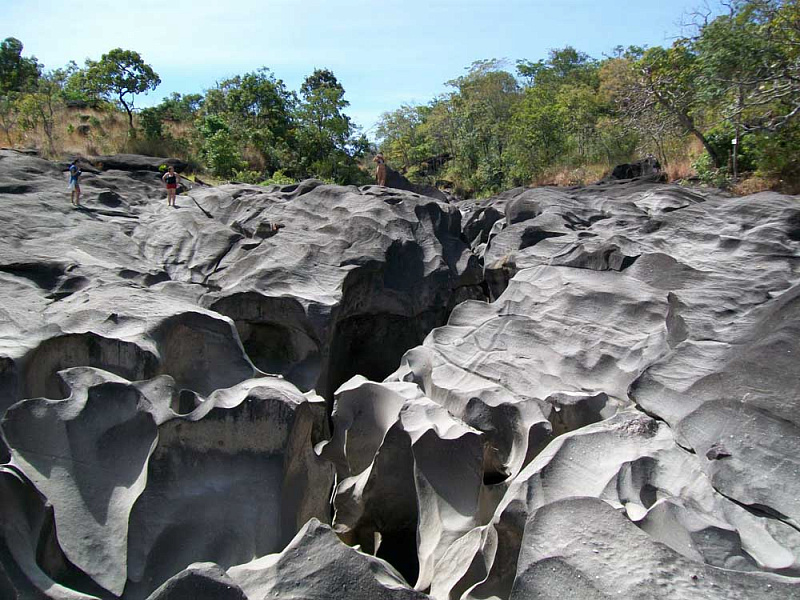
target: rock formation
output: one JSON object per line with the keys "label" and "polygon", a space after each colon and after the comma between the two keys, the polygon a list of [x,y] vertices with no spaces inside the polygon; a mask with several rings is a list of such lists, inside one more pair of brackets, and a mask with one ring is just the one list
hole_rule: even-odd
{"label": "rock formation", "polygon": [[639,179],[568,189],[514,189],[488,200],[453,203],[393,188],[330,186],[311,180],[290,186],[193,187],[168,208],[158,172],[142,157],[111,158],[83,175],[83,208],[71,208],[63,166],[5,149],[0,152],[0,312],[0,597],[69,600],[368,598],[455,600],[545,598],[800,598],[800,511],[797,468],[800,329],[800,205],[795,198],[768,193],[742,198]]}

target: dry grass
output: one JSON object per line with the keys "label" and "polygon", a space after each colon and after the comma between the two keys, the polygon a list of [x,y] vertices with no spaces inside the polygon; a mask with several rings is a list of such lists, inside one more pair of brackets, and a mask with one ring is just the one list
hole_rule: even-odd
{"label": "dry grass", "polygon": [[[166,152],[164,143],[129,138],[127,116],[112,109],[103,110],[88,108],[75,108],[63,107],[56,112],[53,132],[54,152],[50,158],[78,155],[86,156],[129,152],[162,155]],[[37,130],[25,131],[18,128],[11,131],[11,146],[37,149],[47,156],[47,139],[40,126]],[[189,137],[193,125],[187,123],[165,123],[165,129],[174,137]],[[137,118],[134,114],[134,126],[137,126]],[[9,142],[3,135],[3,142]]]}
{"label": "dry grass", "polygon": [[595,164],[572,168],[564,167],[547,171],[534,181],[532,185],[539,186],[550,186],[569,187],[579,185],[585,185],[597,182],[608,174],[610,170],[607,164]]}
{"label": "dry grass", "polygon": [[753,176],[738,182],[730,190],[738,196],[744,196],[753,194],[764,191],[783,191],[787,193],[793,193],[786,190],[779,179],[772,177]]}
{"label": "dry grass", "polygon": [[[128,138],[127,119],[115,112],[88,108],[76,108],[62,107],[55,114],[53,133],[53,158],[65,155],[90,155],[120,152]],[[16,147],[35,148],[47,155],[48,145],[46,136],[41,126],[33,130],[24,130],[17,128],[11,131],[11,145]]]}
{"label": "dry grass", "polygon": [[672,182],[685,179],[696,175],[696,173],[692,166],[693,159],[689,157],[681,157],[683,158],[674,159],[669,162],[663,170],[663,171],[667,176],[668,181]]}

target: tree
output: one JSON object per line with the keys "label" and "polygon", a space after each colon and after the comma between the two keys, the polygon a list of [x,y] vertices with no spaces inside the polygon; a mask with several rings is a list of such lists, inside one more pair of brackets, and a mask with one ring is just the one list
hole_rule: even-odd
{"label": "tree", "polygon": [[701,25],[693,42],[698,54],[702,88],[708,102],[723,105],[723,118],[747,132],[764,131],[775,132],[800,115],[800,0],[735,0],[729,6],[729,13]]}
{"label": "tree", "polygon": [[295,104],[295,95],[288,91],[283,82],[275,77],[265,66],[255,71],[223,80],[206,93],[202,111],[203,115],[214,115],[224,120],[229,131],[230,138],[245,149],[249,148],[258,153],[263,161],[263,167],[270,172],[287,167],[294,145],[294,138],[292,110]]}
{"label": "tree", "polygon": [[356,131],[350,119],[343,111],[350,103],[344,98],[345,90],[333,73],[327,69],[315,69],[313,73],[305,79],[300,89],[301,100],[297,108],[296,114],[299,126],[298,134],[301,154],[301,160],[308,173],[344,182],[343,174],[350,171],[356,153],[352,151],[353,136]]}
{"label": "tree", "polygon": [[632,72],[618,79],[614,92],[616,105],[628,122],[647,121],[658,123],[668,129],[677,125],[700,141],[717,167],[722,164],[722,156],[706,136],[697,119],[703,116],[704,107],[698,85],[698,56],[689,39],[679,39],[669,48],[654,47],[646,50],[636,49],[623,59]]}
{"label": "tree", "polygon": [[387,160],[403,167],[405,171],[433,154],[428,138],[424,134],[422,126],[430,109],[430,107],[403,105],[394,111],[383,113],[380,120],[375,134],[381,142],[381,149]]}
{"label": "tree", "polygon": [[202,94],[187,94],[183,95],[174,91],[169,97],[164,98],[158,108],[165,120],[177,122],[187,122],[195,118],[197,114],[202,107],[204,102],[204,98]]}
{"label": "tree", "polygon": [[35,85],[41,73],[42,68],[35,57],[22,57],[23,43],[14,37],[8,37],[0,45],[0,95],[5,95],[11,92],[26,92],[31,90]]}
{"label": "tree", "polygon": [[445,101],[449,106],[440,123],[446,128],[441,134],[453,136],[451,144],[455,158],[450,167],[451,172],[464,182],[471,191],[499,191],[506,183],[509,172],[511,129],[510,123],[515,105],[519,99],[519,87],[513,75],[503,69],[505,62],[494,59],[475,61],[468,69],[467,74],[446,83],[455,90]]}
{"label": "tree", "polygon": [[554,166],[572,167],[616,156],[620,153],[609,138],[610,129],[605,121],[603,135],[598,130],[599,123],[611,115],[612,106],[600,92],[600,65],[596,60],[568,45],[562,49],[551,50],[547,59],[536,62],[518,61],[517,72],[528,83],[513,116],[514,167],[515,179],[524,183]]}
{"label": "tree", "polygon": [[562,49],[555,49],[550,51],[547,60],[540,60],[535,63],[525,60],[517,61],[517,71],[519,76],[526,80],[528,86],[552,83],[581,83],[592,86],[596,86],[597,78],[597,62],[585,53],[581,52],[569,45]]}
{"label": "tree", "polygon": [[608,128],[617,130],[614,140],[614,145],[620,145],[622,151],[617,155],[609,147],[609,155],[625,158],[624,148],[638,147],[640,151],[652,152],[657,156],[662,165],[666,166],[669,162],[667,150],[669,140],[679,139],[683,137],[683,130],[675,117],[658,104],[643,87],[637,64],[646,50],[639,47],[632,47],[625,50],[619,47],[615,56],[604,61],[600,68],[600,83],[599,92],[604,101],[614,108],[611,121],[606,124]]}
{"label": "tree", "polygon": [[46,152],[51,156],[56,156],[56,136],[55,131],[58,113],[64,108],[64,89],[66,82],[72,73],[74,63],[70,63],[66,68],[51,70],[40,75],[36,81],[35,87],[25,94],[20,94],[17,103],[17,107],[20,127],[25,130],[41,129],[46,139]]}
{"label": "tree", "polygon": [[18,103],[20,94],[17,92],[9,92],[0,96],[0,129],[2,129],[9,145],[13,147],[14,141],[12,137],[12,132],[16,129],[20,116]]}
{"label": "tree", "polygon": [[29,92],[35,88],[41,73],[41,66],[35,57],[22,57],[23,43],[16,38],[10,37],[0,42],[0,127],[3,131],[9,144],[13,144],[12,132],[23,119],[20,111],[25,91]]}
{"label": "tree", "polygon": [[527,182],[553,164],[567,153],[567,114],[564,106],[558,103],[557,88],[547,85],[536,85],[526,89],[522,99],[512,119],[513,135],[512,139],[515,159],[513,173],[518,180]]}
{"label": "tree", "polygon": [[738,172],[738,152],[744,136],[756,134],[763,140],[779,137],[782,129],[800,115],[800,3],[796,0],[738,0],[729,5],[729,12],[701,25],[693,41],[698,57],[701,93],[707,105],[717,107],[724,126],[717,129],[725,143],[734,138],[738,143],[733,145],[734,177]]}
{"label": "tree", "polygon": [[220,115],[206,115],[200,123],[199,131],[203,139],[202,152],[209,166],[214,174],[221,177],[231,177],[235,171],[243,168],[245,164],[225,120]]}
{"label": "tree", "polygon": [[86,68],[81,77],[87,90],[103,98],[116,100],[127,112],[129,120],[129,129],[133,132],[133,112],[135,95],[155,89],[162,82],[150,65],[145,64],[138,52],[117,48],[103,55],[99,61],[86,60]]}

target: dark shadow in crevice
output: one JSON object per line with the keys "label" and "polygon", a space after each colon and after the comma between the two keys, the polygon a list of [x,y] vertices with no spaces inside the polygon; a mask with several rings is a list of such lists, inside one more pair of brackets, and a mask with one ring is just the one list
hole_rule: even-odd
{"label": "dark shadow in crevice", "polygon": [[350,317],[337,324],[330,350],[330,363],[327,389],[330,396],[342,384],[355,375],[362,375],[374,381],[381,381],[396,370],[404,353],[422,342],[429,331],[445,322],[447,317],[445,309],[438,311],[424,313],[415,317],[408,317],[390,314],[361,314]]}
{"label": "dark shadow in crevice", "polygon": [[86,366],[98,368],[120,376],[131,381],[149,379],[156,376],[159,364],[156,356],[133,343],[117,339],[104,337],[91,332],[77,334],[69,334],[45,340],[32,352],[26,357],[23,378],[23,398],[45,397],[52,399],[64,399],[69,392],[58,375],[59,371],[73,367]]}
{"label": "dark shadow in crevice", "polygon": [[531,247],[548,238],[559,237],[567,235],[563,233],[545,231],[535,227],[530,227],[525,229],[522,235],[519,250],[522,250]]}
{"label": "dark shadow in crevice", "polygon": [[419,563],[417,557],[417,540],[416,527],[404,530],[383,534],[376,556],[390,563],[404,578],[409,586],[413,586],[419,577]]}

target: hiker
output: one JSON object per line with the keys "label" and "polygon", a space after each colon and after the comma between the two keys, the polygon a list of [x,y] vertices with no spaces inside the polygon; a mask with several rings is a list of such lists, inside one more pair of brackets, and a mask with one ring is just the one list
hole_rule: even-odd
{"label": "hiker", "polygon": [[387,173],[385,161],[384,157],[382,153],[378,153],[373,160],[377,165],[376,168],[376,178],[378,186],[386,186],[386,181]]}
{"label": "hiker", "polygon": [[69,182],[68,186],[70,190],[71,198],[71,204],[75,206],[80,206],[79,202],[80,200],[81,192],[79,179],[82,173],[82,171],[78,168],[76,159],[70,163],[69,170]]}
{"label": "hiker", "polygon": [[175,206],[178,177],[174,170],[174,166],[169,166],[167,171],[162,178],[166,185],[167,193],[168,206]]}

